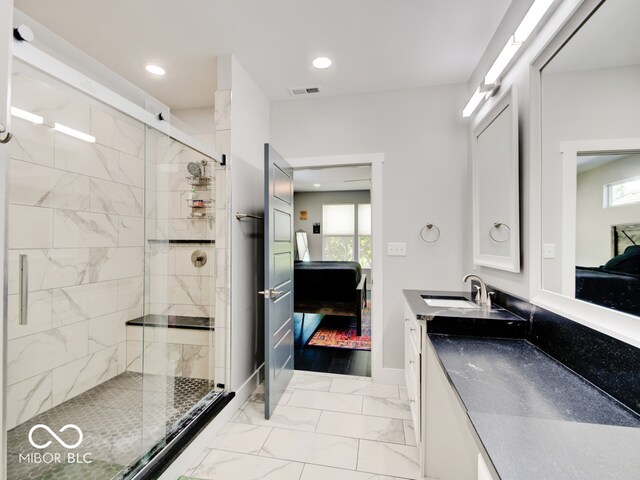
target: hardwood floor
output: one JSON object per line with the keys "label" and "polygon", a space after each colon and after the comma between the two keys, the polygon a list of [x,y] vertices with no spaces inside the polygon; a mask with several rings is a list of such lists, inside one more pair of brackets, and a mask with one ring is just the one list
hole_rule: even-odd
{"label": "hardwood floor", "polygon": [[302,314],[294,313],[294,327],[295,349],[294,368],[298,370],[359,376],[371,376],[371,351],[350,350],[337,348],[317,347],[304,346],[316,329],[324,315],[305,314],[304,331],[302,331]]}

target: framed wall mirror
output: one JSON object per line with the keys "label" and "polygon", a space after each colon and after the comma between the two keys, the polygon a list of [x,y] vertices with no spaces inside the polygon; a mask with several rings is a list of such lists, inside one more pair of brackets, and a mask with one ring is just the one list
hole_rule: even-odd
{"label": "framed wall mirror", "polygon": [[514,272],[520,272],[519,209],[519,148],[517,96],[515,85],[504,92],[492,108],[473,130],[473,256],[475,264]]}
{"label": "framed wall mirror", "polygon": [[[592,11],[580,13],[585,20],[575,32],[565,32],[566,39],[555,52],[546,52],[547,60],[540,68],[540,156],[541,290],[573,301],[572,310],[581,312],[605,329],[640,332],[639,327],[628,327],[632,321],[640,325],[640,120],[640,29],[636,26],[640,15],[640,3],[636,0],[605,0],[601,2],[584,2]],[[579,304],[598,306],[596,310]]]}

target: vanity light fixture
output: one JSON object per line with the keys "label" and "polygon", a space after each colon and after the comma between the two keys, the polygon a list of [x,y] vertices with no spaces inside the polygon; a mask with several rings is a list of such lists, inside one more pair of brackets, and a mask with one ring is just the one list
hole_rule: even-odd
{"label": "vanity light fixture", "polygon": [[510,37],[484,78],[483,83],[475,92],[463,110],[463,117],[470,117],[483,100],[491,96],[499,84],[498,80],[525,41],[526,41],[554,2],[554,0],[535,0],[512,36]]}
{"label": "vanity light fixture", "polygon": [[163,76],[166,74],[166,70],[162,67],[158,65],[152,64],[148,64],[145,66],[145,70],[149,73],[156,76]]}
{"label": "vanity light fixture", "polygon": [[96,140],[95,137],[79,131],[71,128],[62,124],[56,122],[54,125],[54,130],[59,131],[59,132],[79,139],[91,143],[95,143]]}
{"label": "vanity light fixture", "polygon": [[480,88],[479,86],[465,107],[463,111],[463,117],[469,117],[478,106],[481,102],[486,96],[486,92],[481,92]]}
{"label": "vanity light fixture", "polygon": [[313,60],[312,64],[315,68],[320,69],[325,69],[331,66],[332,64],[332,60],[326,57],[317,57],[317,58]]}
{"label": "vanity light fixture", "polygon": [[42,124],[44,120],[43,117],[21,109],[13,106],[11,108],[11,115],[31,122],[34,124]]}

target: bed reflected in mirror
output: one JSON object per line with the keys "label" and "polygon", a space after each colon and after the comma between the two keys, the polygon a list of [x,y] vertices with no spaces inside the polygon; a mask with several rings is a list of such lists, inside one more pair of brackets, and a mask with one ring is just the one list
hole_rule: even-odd
{"label": "bed reflected in mirror", "polygon": [[580,154],[577,158],[576,198],[576,247],[575,298],[624,312],[640,316],[640,154],[635,153]]}

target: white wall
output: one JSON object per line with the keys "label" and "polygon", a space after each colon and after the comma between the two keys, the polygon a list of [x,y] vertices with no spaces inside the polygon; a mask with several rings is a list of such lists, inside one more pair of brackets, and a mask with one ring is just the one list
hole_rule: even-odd
{"label": "white wall", "polygon": [[[321,261],[322,257],[323,205],[328,204],[355,204],[357,213],[357,204],[369,204],[371,201],[371,196],[369,191],[332,191],[328,192],[296,192],[294,196],[294,231],[304,230],[307,234],[309,246],[310,258],[313,261]],[[321,223],[321,234],[313,234],[313,223]],[[306,211],[308,215],[307,220],[300,220],[300,211]]]}
{"label": "white wall", "polygon": [[[382,196],[383,200],[383,242],[407,242],[407,257],[384,257],[383,328],[384,368],[403,368],[403,288],[460,289],[465,266],[463,259],[470,220],[467,212],[470,195],[467,187],[467,144],[466,129],[459,113],[464,105],[465,87],[458,85],[348,96],[292,100],[273,103],[271,107],[271,127],[272,143],[285,158],[376,153],[384,153]],[[423,225],[430,222],[436,224],[442,231],[440,241],[433,245],[425,244],[418,236]]]}
{"label": "white wall", "polygon": [[231,389],[236,390],[250,377],[264,360],[263,332],[263,302],[257,293],[263,287],[263,223],[257,220],[247,219],[238,222],[233,215],[238,212],[262,215],[264,202],[264,143],[269,142],[269,101],[236,59],[231,57],[230,61],[231,81],[230,167],[231,177],[232,246],[231,331]]}
{"label": "white wall", "polygon": [[577,178],[576,252],[576,264],[582,266],[599,266],[604,264],[613,256],[612,249],[611,226],[620,224],[640,222],[640,204],[636,203],[607,208],[603,207],[603,189],[605,185],[627,179],[640,176],[640,153],[623,157],[618,160],[580,174]]}

